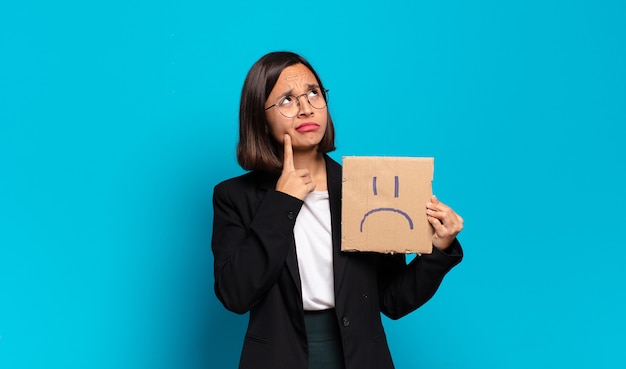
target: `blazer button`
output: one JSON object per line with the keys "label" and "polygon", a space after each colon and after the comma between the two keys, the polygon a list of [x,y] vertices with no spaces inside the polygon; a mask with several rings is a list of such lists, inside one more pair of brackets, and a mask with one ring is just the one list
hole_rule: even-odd
{"label": "blazer button", "polygon": [[348,327],[350,324],[350,322],[348,318],[347,317],[343,317],[342,319],[342,323],[344,327]]}
{"label": "blazer button", "polygon": [[291,211],[289,211],[287,215],[288,219],[293,220],[294,218],[294,213]]}

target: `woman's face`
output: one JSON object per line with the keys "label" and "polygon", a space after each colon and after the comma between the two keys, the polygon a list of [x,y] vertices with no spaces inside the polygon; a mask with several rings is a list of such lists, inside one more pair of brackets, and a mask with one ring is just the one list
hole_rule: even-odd
{"label": "woman's face", "polygon": [[[315,148],[319,145],[326,131],[328,114],[326,105],[323,101],[322,92],[314,75],[308,68],[301,64],[297,64],[285,68],[281,73],[265,104],[265,108],[278,104],[266,110],[266,117],[269,123],[268,131],[278,143],[282,144],[286,133],[290,135],[294,152]],[[315,105],[324,107],[319,109],[314,107],[308,102],[307,98]],[[287,106],[295,104],[291,110]],[[284,99],[287,95],[292,97]],[[299,109],[297,105],[297,99],[299,103]],[[283,113],[287,115],[292,117],[286,117]],[[279,105],[282,107],[279,112]],[[289,114],[290,110],[294,113]]]}

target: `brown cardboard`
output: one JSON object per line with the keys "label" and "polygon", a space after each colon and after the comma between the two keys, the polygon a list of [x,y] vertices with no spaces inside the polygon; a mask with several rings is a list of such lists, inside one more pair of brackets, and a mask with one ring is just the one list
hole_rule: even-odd
{"label": "brown cardboard", "polygon": [[411,253],[428,254],[432,252],[432,238],[433,230],[426,216],[426,203],[430,201],[432,194],[432,183],[434,171],[434,158],[386,157],[352,157],[343,157],[342,223],[342,251],[367,251],[385,253]]}

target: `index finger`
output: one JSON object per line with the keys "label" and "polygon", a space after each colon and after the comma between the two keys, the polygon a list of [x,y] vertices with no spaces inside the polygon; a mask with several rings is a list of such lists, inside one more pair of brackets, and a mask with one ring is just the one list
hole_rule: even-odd
{"label": "index finger", "polygon": [[432,195],[431,198],[430,202],[426,204],[426,207],[432,209],[439,211],[442,211],[449,207],[445,204],[440,201],[439,200],[435,195]]}
{"label": "index finger", "polygon": [[285,133],[284,138],[284,154],[283,171],[295,171],[295,169],[293,159],[293,151],[291,143],[291,139],[289,135]]}

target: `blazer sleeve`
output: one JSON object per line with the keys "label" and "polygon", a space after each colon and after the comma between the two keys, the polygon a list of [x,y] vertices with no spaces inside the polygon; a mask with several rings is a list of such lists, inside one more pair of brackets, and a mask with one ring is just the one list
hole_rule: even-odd
{"label": "blazer sleeve", "polygon": [[250,199],[250,194],[232,186],[222,184],[215,187],[213,196],[214,216],[212,243],[214,262],[215,294],[227,309],[236,313],[242,314],[248,311],[261,299],[277,280],[285,264],[290,247],[293,247],[293,229],[297,215],[302,205],[302,201],[298,199],[277,191],[269,189],[259,203],[253,203]]}
{"label": "blazer sleeve", "polygon": [[456,238],[446,251],[441,251],[434,247],[432,254],[418,255],[406,266],[405,255],[385,255],[381,257],[378,273],[380,305],[382,312],[391,319],[398,319],[417,309],[425,303],[434,295],[446,274],[462,260],[463,252],[460,244]]}

